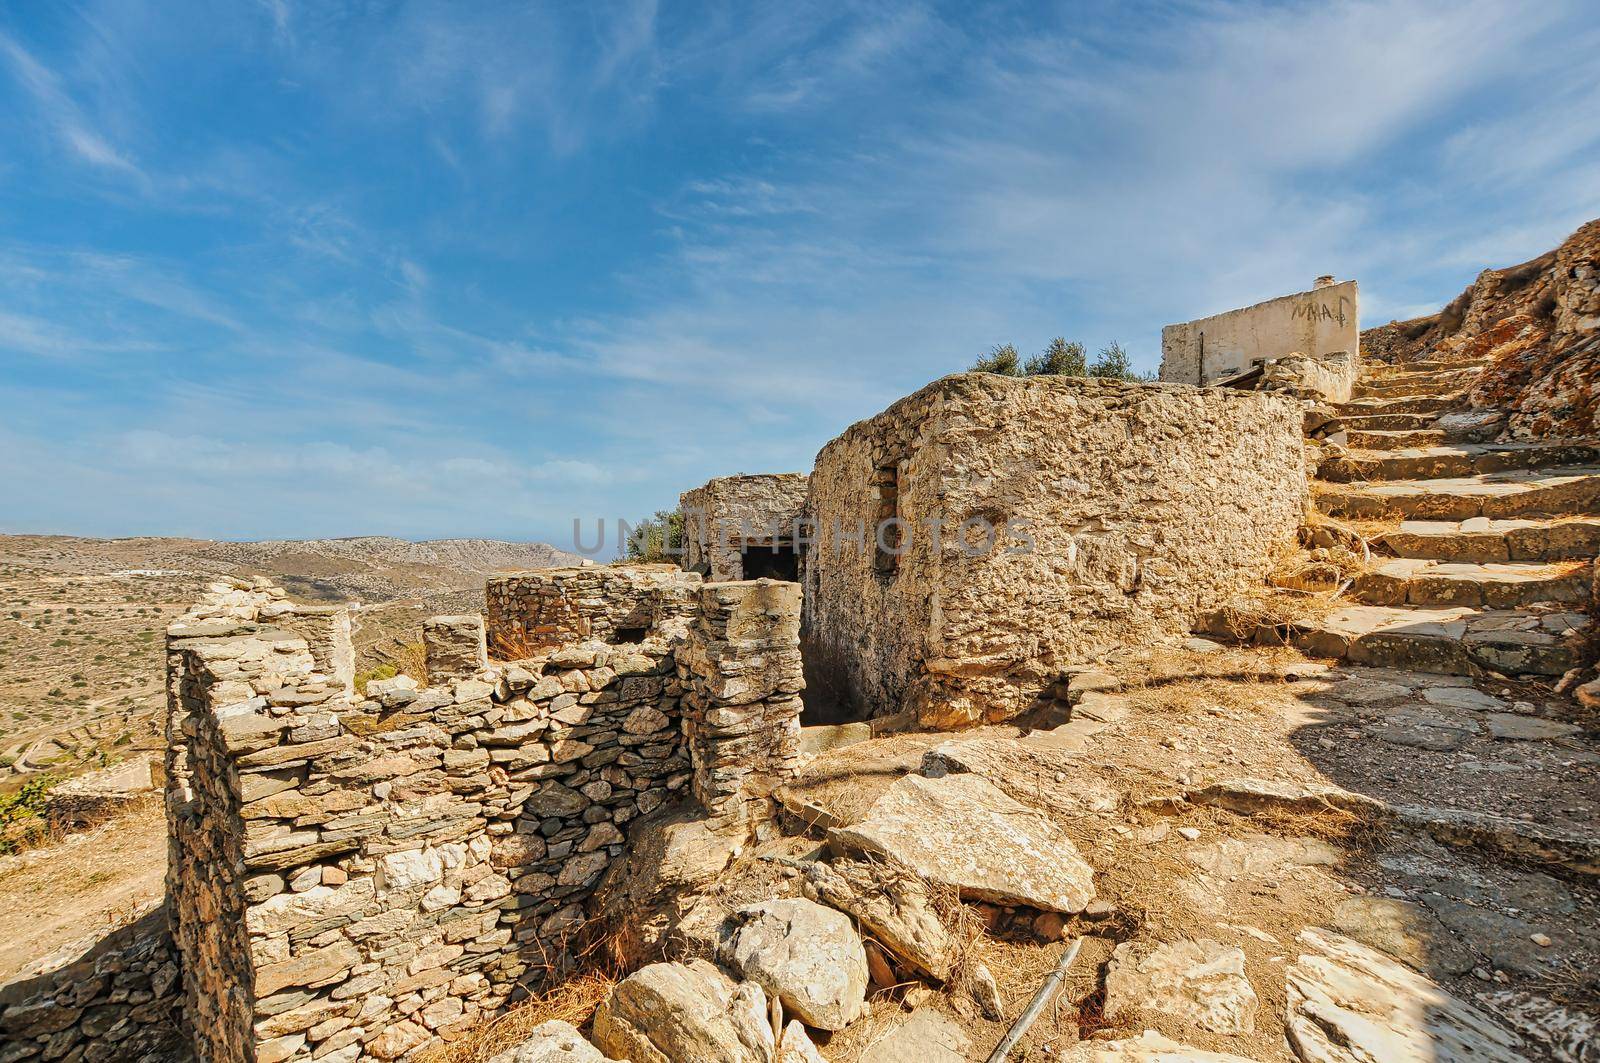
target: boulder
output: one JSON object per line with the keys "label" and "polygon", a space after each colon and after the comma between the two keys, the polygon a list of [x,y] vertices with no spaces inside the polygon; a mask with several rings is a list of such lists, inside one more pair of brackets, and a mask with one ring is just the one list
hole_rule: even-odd
{"label": "boulder", "polygon": [[586,1041],[572,1025],[560,1020],[549,1020],[534,1027],[522,1043],[491,1058],[488,1063],[615,1063]]}
{"label": "boulder", "polygon": [[1220,1034],[1252,1033],[1258,1004],[1256,993],[1245,975],[1243,950],[1224,946],[1211,939],[1184,939],[1152,946],[1138,942],[1123,942],[1113,953],[1106,980],[1105,1018],[1114,1025],[1126,1025],[1148,1018],[1163,1018],[1185,1026]]}
{"label": "boulder", "polygon": [[823,1030],[841,1030],[862,1012],[868,980],[866,953],[848,915],[800,897],[763,902],[741,908],[734,914],[730,933],[720,953],[724,963],[744,977],[759,984],[806,1024]]}
{"label": "boulder", "polygon": [[1286,971],[1287,1007],[1286,1032],[1292,1051],[1307,1063],[1365,1063],[1376,1059],[1389,1063],[1508,1063],[1529,1058],[1521,1038],[1426,977],[1368,947],[1323,929],[1302,930],[1298,940],[1306,950]]}
{"label": "boulder", "polygon": [[948,978],[953,964],[953,942],[933,908],[926,880],[900,866],[879,861],[841,859],[832,863],[814,862],[807,869],[803,889],[807,897],[852,915],[881,944],[907,966],[942,981]]}
{"label": "boulder", "polygon": [[1048,818],[1015,800],[983,778],[970,774],[949,774],[937,779],[909,775],[895,782],[858,823],[829,830],[829,844],[840,853],[864,853],[896,861],[933,882],[954,887],[963,897],[1005,905],[1020,905],[1066,913],[1080,912],[1094,897],[1093,872],[1067,836]]}
{"label": "boulder", "polygon": [[686,963],[659,963],[646,966],[618,983],[594,1015],[592,1041],[608,1055],[635,1063],[677,1063],[691,1059],[699,1063],[771,1063],[776,1045],[765,992],[753,982],[736,983],[715,966],[701,959]]}

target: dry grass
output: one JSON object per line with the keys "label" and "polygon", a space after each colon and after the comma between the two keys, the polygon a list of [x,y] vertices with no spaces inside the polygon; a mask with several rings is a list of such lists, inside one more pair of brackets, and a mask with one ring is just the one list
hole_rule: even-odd
{"label": "dry grass", "polygon": [[425,645],[421,642],[408,642],[397,648],[391,655],[393,662],[399,671],[416,681],[419,686],[428,686]]}
{"label": "dry grass", "polygon": [[490,656],[493,660],[507,662],[527,660],[540,655],[541,651],[525,633],[517,631],[497,630],[490,633],[488,649]]}
{"label": "dry grass", "polygon": [[418,1063],[481,1063],[522,1043],[538,1025],[553,1020],[565,1021],[575,1027],[581,1027],[588,1023],[597,1007],[609,996],[618,979],[614,974],[606,971],[589,971],[567,979],[549,991],[514,1008],[473,1033],[448,1044],[430,1049],[419,1056]]}

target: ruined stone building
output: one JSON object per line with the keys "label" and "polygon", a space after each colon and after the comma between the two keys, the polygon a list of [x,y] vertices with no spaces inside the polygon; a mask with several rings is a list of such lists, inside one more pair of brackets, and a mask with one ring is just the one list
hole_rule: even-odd
{"label": "ruined stone building", "polygon": [[1014,716],[1046,699],[1067,669],[1113,647],[1183,630],[1208,607],[1262,577],[1275,552],[1293,540],[1305,501],[1299,409],[1290,399],[1263,394],[1054,376],[1021,378],[969,373],[944,378],[850,428],[821,450],[811,478],[808,509],[816,534],[805,560],[806,649],[842,670],[851,699],[869,715],[909,711],[930,726],[951,727]]}
{"label": "ruined stone building", "polygon": [[1355,377],[1360,344],[1358,290],[1355,280],[1334,283],[1333,277],[1321,277],[1312,289],[1208,317],[1162,328],[1161,381],[1203,385],[1227,379],[1279,359],[1295,356],[1315,362],[1334,362],[1341,367],[1337,372],[1348,377],[1344,392],[1333,401],[1345,401]]}
{"label": "ruined stone building", "polygon": [[804,511],[808,477],[802,473],[746,475],[718,478],[680,496],[685,538],[683,568],[703,574],[710,581],[732,581],[764,577],[792,581],[798,580],[802,544],[796,542],[796,533]]}

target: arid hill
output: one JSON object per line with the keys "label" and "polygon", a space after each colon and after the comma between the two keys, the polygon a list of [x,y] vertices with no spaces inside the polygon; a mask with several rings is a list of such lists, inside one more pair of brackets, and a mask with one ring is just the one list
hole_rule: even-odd
{"label": "arid hill", "polygon": [[1469,396],[1474,407],[1507,410],[1506,435],[1515,439],[1549,436],[1589,436],[1600,434],[1600,222],[1600,218],[1581,227],[1559,247],[1522,264],[1502,269],[1485,269],[1470,287],[1437,314],[1366,330],[1361,337],[1363,357],[1398,364],[1421,360],[1492,359]]}
{"label": "arid hill", "polygon": [[301,601],[359,602],[357,641],[368,660],[416,638],[415,624],[428,614],[481,608],[484,576],[493,572],[578,563],[579,558],[543,543],[463,539],[412,542],[384,537],[287,541],[236,542],[150,537],[118,539],[0,535],[0,763],[20,773],[95,763],[152,741],[162,704],[162,630],[209,582],[219,576],[268,575]]}

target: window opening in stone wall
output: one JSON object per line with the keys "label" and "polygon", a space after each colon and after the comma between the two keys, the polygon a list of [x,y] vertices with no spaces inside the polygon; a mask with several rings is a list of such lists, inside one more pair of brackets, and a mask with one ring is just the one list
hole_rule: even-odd
{"label": "window opening in stone wall", "polygon": [[779,540],[771,543],[748,543],[741,550],[741,564],[742,578],[748,580],[763,578],[794,582],[799,581],[799,554],[793,541]]}
{"label": "window opening in stone wall", "polygon": [[620,627],[615,629],[610,644],[634,644],[643,642],[647,636],[649,628],[640,626],[633,627]]}
{"label": "window opening in stone wall", "polygon": [[875,470],[873,484],[879,498],[874,523],[867,533],[873,538],[874,552],[874,567],[879,576],[886,579],[897,573],[903,528],[899,518],[900,471],[897,463],[880,466]]}

